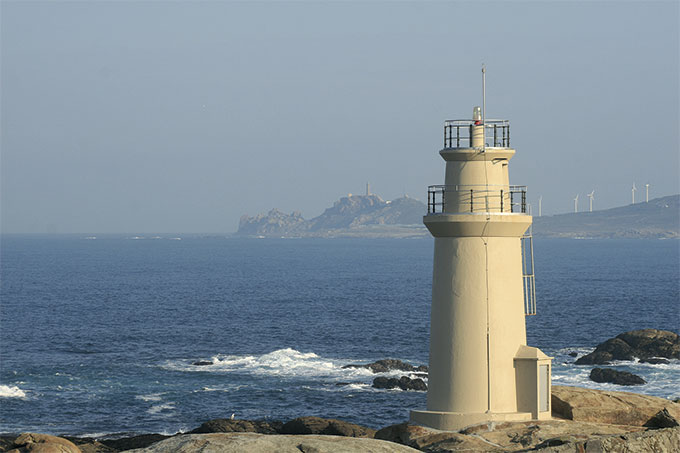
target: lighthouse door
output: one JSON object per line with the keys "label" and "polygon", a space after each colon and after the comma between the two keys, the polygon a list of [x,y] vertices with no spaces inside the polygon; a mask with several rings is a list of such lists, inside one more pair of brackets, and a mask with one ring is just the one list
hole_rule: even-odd
{"label": "lighthouse door", "polygon": [[545,412],[549,410],[549,402],[550,398],[549,391],[550,373],[548,364],[543,365],[539,365],[539,412]]}

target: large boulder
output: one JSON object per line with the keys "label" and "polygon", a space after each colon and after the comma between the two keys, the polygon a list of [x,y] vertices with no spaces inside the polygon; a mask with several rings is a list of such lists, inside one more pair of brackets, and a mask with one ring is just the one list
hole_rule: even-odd
{"label": "large boulder", "polygon": [[212,434],[195,434],[181,435],[162,441],[144,449],[130,451],[130,453],[194,453],[198,452],[211,453],[308,453],[414,453],[418,451],[409,447],[390,442],[375,439],[312,435],[301,436],[291,435],[266,435],[254,433],[214,433]]}
{"label": "large boulder", "polygon": [[671,415],[665,407],[662,411],[660,411],[647,421],[643,426],[653,429],[672,428],[680,426],[676,418]]}
{"label": "large boulder", "polygon": [[329,435],[351,437],[373,438],[375,434],[375,430],[355,424],[334,419],[327,419],[309,416],[307,417],[299,417],[288,422],[283,425],[280,430],[280,434]]}
{"label": "large boulder", "polygon": [[379,376],[374,379],[373,382],[372,387],[382,389],[390,389],[399,388],[403,390],[427,391],[427,386],[423,380],[419,378],[411,379],[406,376],[403,376],[398,379]]}
{"label": "large boulder", "polygon": [[351,364],[343,366],[343,368],[365,368],[370,370],[374,373],[383,373],[391,371],[423,372],[427,372],[428,369],[426,365],[415,366],[397,359],[383,359],[369,364]]}
{"label": "large boulder", "polygon": [[13,445],[13,449],[8,451],[12,453],[22,453],[26,452],[43,453],[81,453],[81,450],[74,444],[68,440],[58,437],[44,434],[28,433],[23,433],[14,440]]}
{"label": "large boulder", "polygon": [[632,360],[636,357],[641,359],[660,358],[671,358],[680,359],[680,336],[673,332],[654,329],[645,329],[623,333],[598,345],[594,351],[576,360],[575,364],[580,365],[606,364],[613,360]]}
{"label": "large boulder", "polygon": [[662,398],[651,396],[625,392],[611,391],[603,391],[578,387],[558,386],[552,386],[552,412],[554,417],[577,421],[625,425],[643,426],[654,415],[665,408],[675,419],[680,419],[680,404]]}
{"label": "large boulder", "polygon": [[215,433],[244,432],[248,432],[264,434],[278,434],[281,430],[283,423],[276,421],[269,422],[265,421],[235,420],[231,419],[215,419],[204,423],[199,427],[191,431],[190,434]]}
{"label": "large boulder", "polygon": [[589,377],[592,381],[600,383],[610,383],[627,386],[644,384],[647,382],[642,378],[629,372],[615,370],[608,368],[595,368],[591,370]]}

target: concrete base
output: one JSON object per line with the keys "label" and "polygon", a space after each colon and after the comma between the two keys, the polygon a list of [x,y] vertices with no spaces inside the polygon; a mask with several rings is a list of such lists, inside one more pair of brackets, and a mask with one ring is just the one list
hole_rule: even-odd
{"label": "concrete base", "polygon": [[468,426],[478,424],[485,422],[525,421],[532,421],[532,414],[528,412],[500,413],[464,413],[448,412],[426,411],[411,411],[410,416],[411,423],[421,425],[440,430],[451,431],[458,431]]}

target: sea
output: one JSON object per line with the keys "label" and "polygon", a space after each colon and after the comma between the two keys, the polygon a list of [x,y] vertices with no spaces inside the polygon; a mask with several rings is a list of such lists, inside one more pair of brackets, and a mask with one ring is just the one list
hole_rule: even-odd
{"label": "sea", "polygon": [[[251,239],[216,236],[161,234],[140,236],[115,235],[1,236],[0,250],[0,433],[15,433],[27,431],[97,437],[186,432],[214,418],[286,420],[305,415],[336,418],[375,428],[406,421],[410,410],[426,408],[426,392],[375,389],[370,386],[375,375],[365,369],[348,369],[343,366],[394,357],[416,365],[427,364],[433,253],[433,239]],[[618,240],[534,239],[537,315],[527,317],[527,342],[554,357],[553,385],[574,385],[607,390],[623,390],[669,398],[680,398],[680,360],[663,366],[620,361],[613,367],[643,376],[647,384],[625,388],[589,381],[590,366],[576,366],[570,353],[586,354],[601,342],[631,329],[655,328],[678,332],[680,325],[680,242],[676,240]],[[193,365],[200,360],[211,365]]]}

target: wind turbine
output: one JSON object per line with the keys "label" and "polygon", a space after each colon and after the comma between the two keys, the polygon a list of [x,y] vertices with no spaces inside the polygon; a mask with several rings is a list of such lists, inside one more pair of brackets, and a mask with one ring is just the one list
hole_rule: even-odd
{"label": "wind turbine", "polygon": [[632,204],[635,204],[635,193],[637,190],[637,189],[634,182],[632,186]]}
{"label": "wind turbine", "polygon": [[594,188],[593,191],[586,196],[588,196],[590,200],[589,199],[590,205],[590,210],[588,211],[592,212],[593,210],[593,206],[594,192]]}
{"label": "wind turbine", "polygon": [[538,204],[539,212],[539,217],[543,216],[542,215],[542,196],[539,196]]}
{"label": "wind turbine", "polygon": [[649,198],[649,188],[650,184],[645,184],[646,190],[646,201],[648,204]]}
{"label": "wind turbine", "polygon": [[577,213],[578,213],[578,201],[579,195],[578,193],[574,199],[574,212]]}

